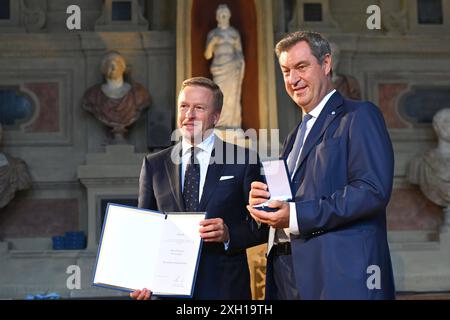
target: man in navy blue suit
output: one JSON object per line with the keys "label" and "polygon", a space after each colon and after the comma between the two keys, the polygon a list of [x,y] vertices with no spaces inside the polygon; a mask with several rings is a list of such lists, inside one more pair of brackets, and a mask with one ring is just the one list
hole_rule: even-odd
{"label": "man in navy blue suit", "polygon": [[371,103],[345,99],[332,87],[332,60],[329,43],[319,33],[299,31],[288,35],[277,44],[276,51],[283,75],[286,91],[304,113],[303,120],[287,138],[282,153],[287,162],[294,195],[293,202],[272,201],[269,207],[276,208],[276,213],[257,210],[252,207],[267,200],[270,194],[266,185],[260,182],[253,182],[248,209],[255,220],[270,225],[266,285],[266,298],[271,299],[395,299],[395,290],[386,227],[386,208],[392,191],[394,161],[392,145],[382,115],[376,106]]}
{"label": "man in navy blue suit", "polygon": [[[206,212],[206,218],[199,227],[199,235],[204,239],[194,291],[194,299],[251,299],[249,270],[247,261],[246,248],[266,242],[268,227],[254,228],[254,222],[247,212],[246,207],[252,181],[261,179],[257,154],[246,149],[225,142],[213,134],[213,129],[219,119],[223,100],[223,95],[219,87],[211,80],[200,77],[184,80],[178,99],[178,126],[182,135],[182,141],[174,146],[157,153],[146,156],[143,162],[140,176],[139,207],[168,212]],[[152,292],[144,288],[129,294],[134,299],[149,299]]]}

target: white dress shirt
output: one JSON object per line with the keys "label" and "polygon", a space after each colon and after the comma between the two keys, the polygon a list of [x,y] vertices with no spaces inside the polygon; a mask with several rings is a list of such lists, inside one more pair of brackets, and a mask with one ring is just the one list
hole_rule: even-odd
{"label": "white dress shirt", "polygon": [[[202,196],[204,186],[208,168],[210,161],[211,155],[214,145],[216,135],[212,134],[204,140],[199,144],[195,146],[199,149],[196,155],[198,162],[200,166],[200,173],[199,196],[199,203]],[[183,139],[182,142],[182,150],[181,187],[183,193],[184,186],[184,182],[186,167],[190,160],[190,150],[193,145],[187,140]]]}

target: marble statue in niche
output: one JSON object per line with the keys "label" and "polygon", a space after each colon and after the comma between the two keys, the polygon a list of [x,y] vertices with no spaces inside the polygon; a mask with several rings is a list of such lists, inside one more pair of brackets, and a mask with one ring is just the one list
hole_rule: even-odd
{"label": "marble statue in niche", "polygon": [[230,25],[231,12],[227,5],[221,3],[216,10],[217,27],[208,33],[206,47],[204,55],[207,60],[213,59],[210,67],[210,71],[213,77],[213,81],[219,85],[224,95],[224,101],[220,119],[215,127],[228,128],[240,128],[242,120],[241,94],[245,68],[245,63],[242,48],[241,38],[238,31]]}
{"label": "marble statue in niche", "polygon": [[445,108],[437,112],[433,118],[433,126],[438,138],[438,144],[437,148],[431,150],[412,160],[410,164],[407,176],[409,181],[414,184],[418,184],[422,192],[429,200],[438,205],[444,207],[445,223],[444,227],[450,230],[450,108]]}
{"label": "marble statue in niche", "polygon": [[114,143],[124,143],[125,139],[124,136],[128,127],[138,120],[143,110],[149,106],[150,102],[150,98],[146,89],[140,84],[136,82],[126,82],[124,76],[127,76],[127,65],[125,60],[120,53],[113,51],[106,54],[101,61],[101,71],[105,79],[105,83],[97,84],[87,90],[83,96],[82,105],[83,109],[93,114],[94,117],[110,128],[114,136]]}

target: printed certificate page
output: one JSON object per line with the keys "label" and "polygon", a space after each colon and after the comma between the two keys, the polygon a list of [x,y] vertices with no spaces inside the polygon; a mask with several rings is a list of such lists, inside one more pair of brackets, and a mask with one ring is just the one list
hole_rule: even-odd
{"label": "printed certificate page", "polygon": [[199,222],[204,219],[204,214],[194,213],[184,213],[164,214],[160,212],[146,210],[119,205],[109,204],[102,233],[93,280],[94,285],[126,291],[131,291],[147,288],[160,295],[177,295],[188,296],[192,295],[201,244],[201,239],[199,235]]}
{"label": "printed certificate page", "polygon": [[196,268],[199,256],[198,254],[201,242],[199,234],[199,222],[204,219],[204,214],[183,214],[169,213],[162,234],[162,239],[160,247],[159,257],[156,263],[153,282],[154,293],[162,295],[189,295],[193,284],[195,282]]}

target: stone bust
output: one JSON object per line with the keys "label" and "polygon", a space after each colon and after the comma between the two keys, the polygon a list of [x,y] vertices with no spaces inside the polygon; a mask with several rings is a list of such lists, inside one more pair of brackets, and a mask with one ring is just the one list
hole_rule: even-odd
{"label": "stone bust", "polygon": [[438,205],[444,207],[450,207],[450,107],[439,111],[433,116],[433,126],[438,138],[438,144],[437,148],[431,150],[412,160],[409,166],[408,179],[411,183],[419,185],[421,190],[429,200]]}
{"label": "stone bust", "polygon": [[224,97],[222,112],[216,127],[229,128],[240,128],[242,119],[241,114],[241,90],[244,74],[245,66],[240,35],[238,31],[230,25],[231,12],[227,5],[222,4],[217,7],[216,13],[217,27],[209,32],[207,36],[206,49],[204,55],[207,60],[213,59],[210,67],[210,71],[213,77],[213,81],[219,86],[223,93]]}
{"label": "stone bust", "polygon": [[[14,198],[16,191],[28,189],[31,187],[32,181],[26,164],[23,160],[13,157],[6,153],[0,152],[0,208],[4,207]],[[2,127],[0,124],[0,143],[2,139]]]}
{"label": "stone bust", "polygon": [[360,87],[357,80],[353,77],[349,75],[338,73],[338,68],[340,56],[340,50],[339,46],[335,43],[331,41],[330,46],[332,57],[332,81],[336,90],[340,92],[344,96],[350,99],[357,100],[361,100],[361,92]]}
{"label": "stone bust", "polygon": [[101,72],[104,76],[106,82],[95,85],[87,90],[84,95],[82,102],[82,108],[93,114],[101,122],[112,129],[116,142],[124,142],[124,135],[127,131],[127,127],[134,123],[139,118],[142,111],[150,105],[150,98],[148,92],[141,84],[134,82],[130,83],[125,81],[124,76],[126,75],[127,67],[126,61],[120,53],[113,51],[106,54],[101,61]]}

